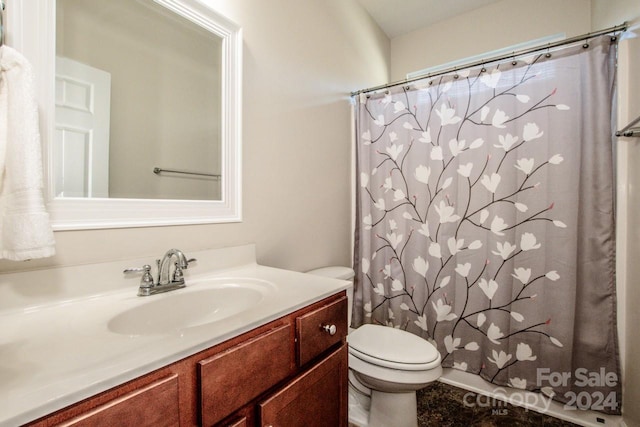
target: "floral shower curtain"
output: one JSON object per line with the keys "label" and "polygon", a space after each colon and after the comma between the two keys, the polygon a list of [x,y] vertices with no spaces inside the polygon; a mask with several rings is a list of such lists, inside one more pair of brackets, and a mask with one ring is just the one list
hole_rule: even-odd
{"label": "floral shower curtain", "polygon": [[443,366],[473,372],[496,384],[537,391],[575,408],[619,413],[621,402],[616,329],[612,144],[612,107],[615,84],[616,37],[602,36],[582,44],[427,79],[356,98],[357,165],[358,169],[355,264],[356,274],[354,326],[373,322],[407,330],[431,340],[443,356]]}

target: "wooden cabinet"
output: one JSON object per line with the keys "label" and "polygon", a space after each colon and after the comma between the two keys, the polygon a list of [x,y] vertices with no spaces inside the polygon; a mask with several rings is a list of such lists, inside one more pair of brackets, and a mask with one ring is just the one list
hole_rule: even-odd
{"label": "wooden cabinet", "polygon": [[33,427],[66,426],[214,426],[237,427],[261,426],[284,427],[347,427],[347,393],[348,377],[346,336],[347,332],[347,298],[342,292],[222,343],[28,424]]}

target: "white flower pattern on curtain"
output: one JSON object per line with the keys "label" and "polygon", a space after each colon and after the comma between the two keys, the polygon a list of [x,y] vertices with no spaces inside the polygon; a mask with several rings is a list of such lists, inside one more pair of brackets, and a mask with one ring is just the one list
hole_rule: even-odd
{"label": "white flower pattern on curtain", "polygon": [[[611,131],[612,57],[616,47],[606,35],[587,48],[574,46],[552,55],[541,54],[499,64],[460,71],[358,99],[357,113],[358,199],[355,261],[356,269],[356,324],[375,322],[408,330],[431,340],[442,354],[444,365],[476,373],[493,382],[523,389],[540,390],[566,403],[576,384],[553,387],[538,380],[536,368],[549,367],[554,372],[575,372],[572,352],[584,350],[574,342],[576,325],[583,311],[576,286],[587,282],[579,253],[584,242],[605,242],[594,250],[605,266],[591,279],[602,282],[607,290],[603,319],[605,334],[591,351],[607,347],[607,364],[584,360],[584,370],[605,368],[618,374],[617,343],[615,335],[613,274],[613,212],[610,152],[608,169],[595,167],[600,175],[584,178],[591,157],[604,157],[591,151],[592,138],[600,151],[610,151]],[[597,178],[605,195],[584,197],[586,184]],[[596,391],[619,402],[619,383]],[[595,137],[585,137],[585,120],[603,121],[595,129]],[[589,405],[594,409],[617,413],[620,405]],[[594,219],[583,219],[586,207],[604,211]],[[597,111],[584,113],[586,100]],[[594,78],[602,89],[591,93]],[[586,235],[591,227],[595,236]]]}

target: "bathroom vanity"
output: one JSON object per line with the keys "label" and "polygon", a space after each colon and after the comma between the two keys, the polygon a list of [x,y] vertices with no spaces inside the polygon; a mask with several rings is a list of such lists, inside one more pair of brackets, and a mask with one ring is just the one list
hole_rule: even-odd
{"label": "bathroom vanity", "polygon": [[[133,286],[98,295],[79,297],[78,301],[55,303],[45,309],[35,308],[2,310],[3,321],[15,316],[26,318],[23,329],[38,323],[45,331],[33,331],[33,344],[25,349],[5,344],[11,342],[11,336],[1,336],[0,359],[4,365],[13,364],[15,369],[31,367],[31,375],[10,376],[6,384],[0,384],[0,426],[76,426],[99,425],[137,426],[347,426],[347,300],[345,290],[351,285],[346,282],[261,266],[250,260],[254,249],[250,246],[232,249],[232,257],[224,259],[219,249],[191,254],[198,257],[198,268],[208,265],[205,274],[186,276],[187,288],[162,295],[135,297],[135,281],[124,280]],[[215,289],[224,289],[241,299],[247,298],[236,290],[253,287],[263,292],[250,305],[219,318],[203,317],[195,301],[217,295]],[[163,332],[152,329],[156,323],[164,325],[160,318],[147,322],[132,315],[154,316],[156,308],[164,309],[174,303],[178,328],[163,326]],[[32,273],[17,273],[0,278],[0,297],[7,296],[19,275]],[[180,305],[189,304],[196,318],[180,318]],[[61,347],[51,346],[53,330],[58,332]],[[80,328],[60,329],[80,319],[84,322]],[[68,350],[76,344],[79,356]],[[38,319],[28,319],[34,312]],[[229,298],[228,305],[236,304]]]}
{"label": "bathroom vanity", "polygon": [[[347,414],[347,350],[345,345],[347,308],[346,296],[342,292],[234,338],[62,410],[28,425],[41,427],[59,425],[176,426],[204,425],[241,426],[346,426]],[[337,327],[333,336],[321,328],[326,325]]]}

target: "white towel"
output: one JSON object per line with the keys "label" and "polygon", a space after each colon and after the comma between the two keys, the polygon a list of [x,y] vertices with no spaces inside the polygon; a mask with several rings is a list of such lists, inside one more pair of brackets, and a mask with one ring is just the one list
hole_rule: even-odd
{"label": "white towel", "polygon": [[30,64],[19,52],[7,46],[0,46],[0,258],[18,261],[53,256],[55,252],[54,236],[46,210],[42,193],[43,183],[41,146],[38,125],[38,112],[35,97],[33,73]]}

